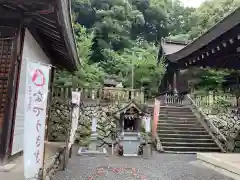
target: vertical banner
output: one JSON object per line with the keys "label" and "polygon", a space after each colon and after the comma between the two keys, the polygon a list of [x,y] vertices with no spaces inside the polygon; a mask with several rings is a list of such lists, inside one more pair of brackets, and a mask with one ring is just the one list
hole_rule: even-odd
{"label": "vertical banner", "polygon": [[25,109],[24,120],[24,175],[25,179],[30,179],[38,176],[39,169],[43,167],[44,149],[45,126],[46,114],[48,91],[49,77],[50,67],[34,62],[26,61],[27,65],[26,71]]}
{"label": "vertical banner", "polygon": [[155,98],[154,111],[153,123],[152,127],[153,125],[152,131],[153,129],[153,134],[152,132],[154,139],[156,136],[156,134],[158,121],[160,108],[160,100],[159,100]]}
{"label": "vertical banner", "polygon": [[73,90],[72,95],[72,102],[73,106],[72,113],[72,123],[70,135],[70,142],[69,147],[70,145],[69,149],[74,142],[75,140],[75,134],[78,127],[78,122],[80,114],[79,115],[80,111],[80,101],[81,93],[79,92],[74,92]]}

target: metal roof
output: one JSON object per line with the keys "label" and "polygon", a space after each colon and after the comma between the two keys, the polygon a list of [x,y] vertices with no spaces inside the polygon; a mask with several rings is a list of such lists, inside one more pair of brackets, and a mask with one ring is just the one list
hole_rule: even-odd
{"label": "metal roof", "polygon": [[183,49],[186,45],[187,44],[176,43],[178,42],[168,41],[162,40],[161,45],[162,49],[164,53],[164,55],[167,55],[172,54],[179,51],[179,50]]}

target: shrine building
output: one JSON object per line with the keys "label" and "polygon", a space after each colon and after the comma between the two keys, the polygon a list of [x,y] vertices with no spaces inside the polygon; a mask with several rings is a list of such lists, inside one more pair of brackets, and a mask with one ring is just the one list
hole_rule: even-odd
{"label": "shrine building", "polygon": [[181,42],[171,41],[167,39],[163,39],[161,43],[161,48],[159,52],[159,57],[165,57],[167,66],[167,70],[164,77],[160,89],[160,93],[170,89],[176,90],[187,91],[187,82],[181,76],[180,71],[193,67],[205,68],[207,67],[217,69],[231,69],[240,70],[240,7],[233,12],[227,16],[222,20],[195,40],[191,42]]}

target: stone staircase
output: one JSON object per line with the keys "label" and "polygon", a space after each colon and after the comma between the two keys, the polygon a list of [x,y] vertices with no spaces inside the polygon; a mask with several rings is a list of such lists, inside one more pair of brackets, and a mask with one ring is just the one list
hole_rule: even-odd
{"label": "stone staircase", "polygon": [[221,152],[221,150],[211,136],[197,119],[193,113],[190,108],[185,107],[169,106],[161,106],[160,109],[159,119],[157,128],[157,132],[163,147],[164,152],[186,153],[207,152]]}

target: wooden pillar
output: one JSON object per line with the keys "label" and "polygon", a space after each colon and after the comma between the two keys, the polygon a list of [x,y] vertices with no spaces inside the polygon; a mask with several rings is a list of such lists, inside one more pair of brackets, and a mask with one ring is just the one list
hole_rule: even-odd
{"label": "wooden pillar", "polygon": [[177,87],[176,82],[177,81],[176,77],[177,79],[176,72],[174,72],[173,77],[173,84],[172,88],[173,86],[173,91],[176,92],[176,87],[177,89],[176,85]]}
{"label": "wooden pillar", "polygon": [[179,74],[179,70],[175,70],[173,74],[173,84],[172,88],[173,86],[173,91],[175,95],[178,94],[178,85],[177,81],[178,83]]}

